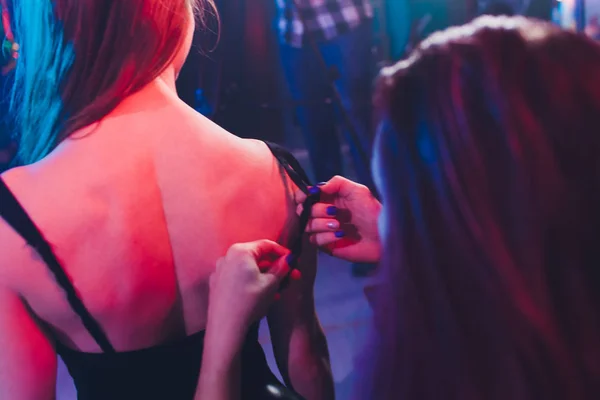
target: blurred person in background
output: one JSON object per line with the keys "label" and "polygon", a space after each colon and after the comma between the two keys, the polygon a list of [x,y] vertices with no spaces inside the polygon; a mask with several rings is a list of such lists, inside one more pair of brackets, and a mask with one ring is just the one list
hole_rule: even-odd
{"label": "blurred person in background", "polygon": [[[209,277],[215,272],[217,263],[233,243],[265,238],[289,247],[298,225],[293,194],[297,187],[289,180],[265,143],[237,138],[201,116],[176,96],[175,81],[190,49],[196,19],[202,23],[212,2],[187,0],[135,0],[108,2],[100,0],[19,0],[11,17],[21,54],[16,65],[12,113],[16,113],[18,140],[17,159],[20,167],[8,170],[0,178],[0,244],[0,399],[41,400],[56,398],[57,355],[63,359],[74,381],[80,399],[163,399],[222,398],[212,391],[222,389],[249,399],[295,398],[332,399],[333,387],[326,341],[315,311],[313,288],[316,270],[316,250],[306,246],[298,265],[303,273],[303,280],[291,283],[267,313],[276,360],[287,387],[279,383],[269,369],[258,339],[257,317],[243,313],[248,297],[240,293],[240,311],[217,302],[209,313]],[[272,252],[253,248],[240,252],[271,270]],[[257,288],[272,297],[280,276]],[[242,347],[239,352],[229,353],[231,342]],[[279,262],[276,272],[286,270]],[[201,362],[205,373],[199,378]],[[232,361],[231,370],[222,369]]]}
{"label": "blurred person in background", "polygon": [[515,15],[515,11],[513,6],[506,1],[498,0],[494,0],[486,5],[480,15],[499,16],[511,16]]}
{"label": "blurred person in background", "polygon": [[[332,77],[342,98],[344,108],[350,115],[361,142],[355,143],[345,135],[351,151],[358,180],[367,184],[371,181],[369,167],[361,161],[360,152],[370,151],[371,107],[369,99],[372,88],[373,69],[371,60],[373,10],[369,0],[348,1],[334,0],[276,0],[279,14],[278,25],[281,43],[281,57],[286,78],[296,107],[297,120],[307,146],[316,181],[325,181],[342,172],[343,166],[340,141],[337,134],[340,124],[339,111],[333,107]],[[325,69],[318,59],[321,54],[329,69]],[[348,127],[343,124],[342,128],[347,131]]]}
{"label": "blurred person in background", "polygon": [[[332,255],[352,261],[380,261],[382,278],[374,308],[378,328],[366,355],[372,368],[365,368],[356,399],[383,399],[590,400],[600,398],[600,248],[597,243],[600,236],[600,137],[596,134],[600,124],[600,47],[589,38],[550,24],[517,17],[482,17],[467,25],[436,33],[419,45],[409,58],[381,72],[377,97],[382,120],[375,144],[373,160],[374,176],[383,204],[374,199],[366,187],[338,176],[321,187],[321,202],[313,207],[308,230],[312,241]],[[336,234],[340,229],[349,233],[342,239]]]}
{"label": "blurred person in background", "polygon": [[590,18],[589,22],[585,29],[585,34],[591,38],[595,40],[600,40],[600,28],[599,17],[598,15],[594,15],[594,16]]}
{"label": "blurred person in background", "polygon": [[11,87],[12,81],[12,77],[11,73],[15,66],[18,55],[18,45],[15,41],[12,29],[9,23],[9,2],[6,0],[0,0],[0,13],[2,20],[0,27],[0,38],[2,41],[0,55],[0,154],[0,173],[8,168],[13,158],[16,149],[12,136],[13,135],[12,122],[9,111],[9,96],[7,88]]}
{"label": "blurred person in background", "polygon": [[[0,173],[8,169],[13,159],[16,152],[16,144],[14,138],[14,122],[9,110],[10,109],[9,100],[10,97],[6,89],[11,86],[12,80],[10,75],[2,75],[0,78],[0,95],[4,94],[5,95],[0,97]],[[10,70],[5,73],[9,74]]]}
{"label": "blurred person in background", "polygon": [[[363,155],[370,152],[372,140],[372,113],[371,100],[373,73],[373,9],[370,0],[347,1],[343,0],[276,0],[278,11],[278,27],[281,41],[280,52],[284,73],[294,105],[296,120],[303,135],[315,177],[318,182],[326,181],[332,177],[343,173],[342,151],[337,128],[342,128],[349,147],[357,180],[373,189],[370,168]],[[353,275],[359,277],[369,276],[374,270],[374,264],[354,263],[352,269]],[[332,81],[339,93],[344,110],[335,109]],[[343,117],[342,112],[348,113],[352,127],[348,126]],[[350,129],[358,136],[355,142]],[[321,64],[320,56],[327,66]]]}

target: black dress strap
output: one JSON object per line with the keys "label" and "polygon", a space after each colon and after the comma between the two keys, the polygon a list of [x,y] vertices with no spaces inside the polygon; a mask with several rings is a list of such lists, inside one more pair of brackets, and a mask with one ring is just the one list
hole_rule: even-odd
{"label": "black dress strap", "polygon": [[[278,145],[269,142],[265,142],[279,163],[285,170],[290,178],[307,196],[303,204],[303,211],[300,216],[298,231],[298,235],[293,242],[290,247],[292,258],[289,266],[293,269],[297,267],[297,261],[301,254],[303,245],[303,236],[310,218],[313,205],[320,201],[320,190],[314,189],[307,174],[295,157],[289,151]],[[286,279],[282,286],[286,286],[289,282],[289,279]]]}
{"label": "black dress strap", "polygon": [[269,142],[265,142],[265,143],[278,161],[281,166],[285,169],[290,178],[305,194],[309,194],[309,188],[311,184],[310,180],[305,171],[295,157],[286,149],[276,144]]}
{"label": "black dress strap", "polygon": [[24,209],[1,178],[0,179],[0,217],[4,219],[29,245],[35,249],[53,274],[57,283],[63,290],[72,309],[80,318],[84,326],[96,342],[105,353],[115,353],[114,349],[100,325],[86,308],[77,292],[66,273],[55,256],[51,246]]}

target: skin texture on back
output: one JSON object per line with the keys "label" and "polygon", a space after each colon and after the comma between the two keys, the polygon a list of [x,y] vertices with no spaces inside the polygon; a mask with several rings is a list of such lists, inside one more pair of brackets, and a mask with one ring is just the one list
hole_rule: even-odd
{"label": "skin texture on back", "polygon": [[[207,305],[208,278],[214,269],[216,260],[223,255],[231,244],[263,238],[284,241],[295,217],[291,196],[292,187],[288,187],[274,158],[263,143],[240,139],[222,130],[175,99],[168,99],[172,94],[158,83],[141,96],[155,97],[147,111],[128,114],[127,105],[97,126],[66,141],[48,158],[33,165],[10,171],[3,177],[49,241],[91,312],[100,320],[117,349],[128,350],[149,346],[167,339],[192,333],[204,328]],[[85,351],[97,351],[96,346],[68,306],[61,291],[37,255],[7,227],[2,225],[0,232],[6,250],[0,255],[0,264],[5,266],[5,282],[25,298],[36,314],[62,332],[67,342]],[[166,95],[168,102],[157,101]]]}

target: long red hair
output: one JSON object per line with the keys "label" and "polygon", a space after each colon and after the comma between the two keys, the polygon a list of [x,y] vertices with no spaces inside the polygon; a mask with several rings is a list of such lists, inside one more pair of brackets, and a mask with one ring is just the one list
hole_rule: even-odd
{"label": "long red hair", "polygon": [[23,164],[33,163],[43,158],[63,140],[76,131],[100,120],[108,114],[124,99],[142,88],[160,75],[171,62],[182,44],[188,26],[192,8],[196,8],[200,17],[206,5],[214,6],[213,0],[203,0],[199,5],[193,0],[136,0],[118,1],[96,0],[21,0],[16,3],[13,15],[15,22],[15,35],[21,46],[21,53],[15,75],[15,87],[12,102],[17,121],[19,140],[18,161]]}

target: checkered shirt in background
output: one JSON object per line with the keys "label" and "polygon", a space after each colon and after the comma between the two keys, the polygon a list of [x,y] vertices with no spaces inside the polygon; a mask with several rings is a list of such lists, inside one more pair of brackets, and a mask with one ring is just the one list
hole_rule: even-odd
{"label": "checkered shirt in background", "polygon": [[[358,26],[364,21],[373,18],[373,9],[370,0],[276,0],[279,12],[279,30],[283,41],[294,47],[303,47],[307,40],[307,32],[311,34],[316,41],[329,40],[347,32]],[[299,16],[298,12],[302,13],[303,18]],[[307,23],[305,28],[302,19]]]}

